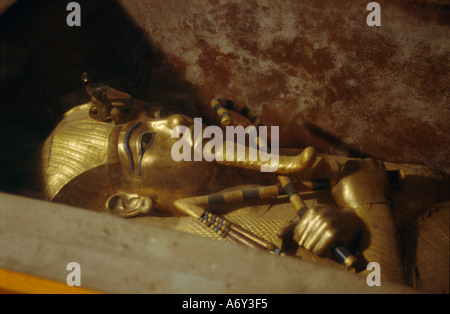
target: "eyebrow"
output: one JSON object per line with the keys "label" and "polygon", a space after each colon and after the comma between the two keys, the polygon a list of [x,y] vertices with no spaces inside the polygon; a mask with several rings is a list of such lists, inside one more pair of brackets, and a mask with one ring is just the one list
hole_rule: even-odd
{"label": "eyebrow", "polygon": [[137,121],[139,122],[134,123],[126,132],[123,139],[123,146],[126,153],[129,161],[131,175],[132,174],[134,173],[134,161],[133,156],[131,151],[129,142],[132,132],[142,124],[142,121]]}

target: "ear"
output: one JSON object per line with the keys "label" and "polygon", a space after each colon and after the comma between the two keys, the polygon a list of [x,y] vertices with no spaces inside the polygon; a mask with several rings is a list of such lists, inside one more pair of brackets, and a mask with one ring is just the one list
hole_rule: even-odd
{"label": "ear", "polygon": [[116,215],[127,218],[137,216],[137,215],[149,213],[152,208],[152,201],[149,197],[136,194],[131,194],[123,192],[119,192],[109,197],[105,204],[106,209],[110,212]]}

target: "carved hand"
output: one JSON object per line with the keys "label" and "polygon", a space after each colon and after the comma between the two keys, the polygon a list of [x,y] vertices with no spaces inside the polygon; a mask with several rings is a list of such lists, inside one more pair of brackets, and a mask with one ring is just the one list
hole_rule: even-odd
{"label": "carved hand", "polygon": [[331,206],[325,205],[316,205],[306,211],[300,221],[295,227],[293,237],[294,241],[300,246],[318,255],[324,255],[331,252],[331,249],[341,245],[346,246],[355,240],[361,228],[361,223],[352,210],[341,210]]}

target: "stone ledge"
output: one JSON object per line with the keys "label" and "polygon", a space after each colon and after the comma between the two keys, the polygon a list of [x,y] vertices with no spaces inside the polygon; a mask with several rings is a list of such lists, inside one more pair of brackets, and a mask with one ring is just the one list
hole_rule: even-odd
{"label": "stone ledge", "polygon": [[68,273],[66,267],[69,262],[78,262],[81,267],[81,287],[109,293],[213,293],[218,294],[233,293],[253,293],[258,294],[289,293],[418,293],[414,289],[384,282],[381,287],[368,287],[364,278],[332,268],[316,265],[293,258],[276,256],[230,244],[127,220],[108,215],[8,194],[0,193],[0,267],[65,283]]}

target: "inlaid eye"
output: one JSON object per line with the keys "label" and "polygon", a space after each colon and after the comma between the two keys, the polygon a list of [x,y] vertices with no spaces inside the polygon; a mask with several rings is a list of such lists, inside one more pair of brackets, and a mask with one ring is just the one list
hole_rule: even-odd
{"label": "inlaid eye", "polygon": [[142,155],[147,151],[153,141],[154,138],[156,133],[154,132],[148,132],[150,133],[145,133],[141,135],[141,137],[139,141],[140,153]]}
{"label": "inlaid eye", "polygon": [[141,135],[139,139],[138,146],[139,151],[138,166],[137,174],[141,176],[141,168],[143,157],[145,153],[150,147],[153,141],[156,134],[156,132],[149,132]]}

